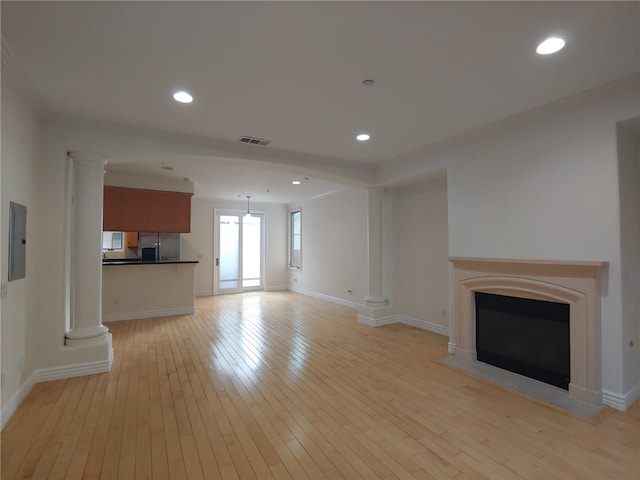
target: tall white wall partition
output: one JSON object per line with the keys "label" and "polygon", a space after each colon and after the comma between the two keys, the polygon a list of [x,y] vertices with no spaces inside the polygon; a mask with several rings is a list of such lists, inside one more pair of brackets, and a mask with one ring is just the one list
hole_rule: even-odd
{"label": "tall white wall partition", "polygon": [[[21,398],[21,387],[32,374],[37,363],[37,343],[36,339],[38,327],[36,319],[37,277],[42,274],[36,250],[37,238],[42,231],[39,226],[38,191],[38,168],[40,129],[37,119],[28,106],[20,98],[10,80],[3,75],[1,87],[2,142],[0,159],[1,163],[0,210],[1,227],[0,246],[0,280],[7,294],[1,301],[0,318],[1,361],[3,385],[1,391],[2,426]],[[9,204],[11,200],[27,207],[26,276],[8,283],[8,272]]]}
{"label": "tall white wall partition", "polygon": [[603,399],[610,405],[623,408],[640,395],[640,380],[637,370],[625,366],[635,354],[630,352],[638,346],[637,329],[627,327],[636,320],[622,314],[621,222],[616,123],[637,117],[639,113],[637,81],[628,81],[531,112],[462,137],[443,145],[399,159],[381,168],[380,183],[393,182],[445,169],[447,174],[449,256],[459,257],[548,260],[600,261],[610,263],[603,277],[604,286],[601,299]]}
{"label": "tall white wall partition", "polygon": [[368,280],[367,229],[368,207],[367,192],[363,189],[350,188],[328,195],[307,201],[302,204],[302,270],[290,270],[290,288],[295,291],[308,294],[354,307],[364,304],[369,288]]}

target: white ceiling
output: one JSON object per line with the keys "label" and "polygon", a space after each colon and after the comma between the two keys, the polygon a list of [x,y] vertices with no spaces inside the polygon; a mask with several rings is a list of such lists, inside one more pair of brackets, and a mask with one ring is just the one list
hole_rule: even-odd
{"label": "white ceiling", "polygon": [[[384,162],[479,127],[640,72],[640,2],[70,2],[1,2],[4,68],[8,67],[26,90],[42,104],[48,117],[180,135],[224,142],[229,153],[225,158],[181,158],[171,175],[194,179],[198,196],[210,191],[229,198],[252,193],[247,189],[276,189],[278,193],[260,200],[267,201],[313,195],[336,188],[333,182],[308,191],[275,188],[276,176],[289,179],[299,174],[293,166],[304,167],[307,160],[369,171]],[[130,157],[113,162],[110,169],[158,176],[160,159]],[[565,37],[568,46],[557,55],[542,57],[535,53],[536,44],[551,34]],[[251,159],[286,157],[288,166],[266,175],[272,168],[243,160],[243,151]],[[272,140],[268,147],[247,146],[235,142],[242,134]],[[176,104],[170,96],[177,89],[186,89],[196,98],[191,105]],[[373,139],[363,144],[353,138],[358,131],[369,131]],[[364,79],[376,80],[373,88],[360,85]],[[229,175],[245,179],[235,184],[224,179]]]}

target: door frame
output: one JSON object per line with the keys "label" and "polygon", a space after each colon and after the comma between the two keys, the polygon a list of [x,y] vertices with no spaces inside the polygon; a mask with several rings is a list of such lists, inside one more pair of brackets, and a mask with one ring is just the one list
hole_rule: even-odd
{"label": "door frame", "polygon": [[[258,287],[249,287],[245,288],[242,286],[243,280],[243,254],[242,256],[244,230],[242,221],[246,211],[242,209],[234,208],[214,208],[213,223],[213,295],[218,295],[240,293],[248,291],[255,291],[264,290],[266,273],[265,271],[266,259],[266,222],[267,216],[266,211],[260,210],[255,210],[250,213],[253,215],[259,215],[262,217],[260,246],[261,250],[260,259],[260,281],[261,285]],[[220,240],[219,215],[236,215],[240,217],[239,245],[239,257],[238,261],[239,277],[239,284],[237,288],[220,289]]]}

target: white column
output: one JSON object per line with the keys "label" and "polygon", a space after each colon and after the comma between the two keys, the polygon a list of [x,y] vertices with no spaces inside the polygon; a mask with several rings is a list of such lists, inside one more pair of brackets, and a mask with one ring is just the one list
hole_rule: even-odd
{"label": "white column", "polygon": [[110,341],[108,330],[102,323],[102,222],[104,170],[107,159],[94,153],[74,152],[69,155],[73,163],[73,171],[72,230],[71,270],[72,274],[71,283],[72,300],[71,309],[72,314],[71,329],[66,335],[66,346],[87,346]]}
{"label": "white column", "polygon": [[365,299],[365,304],[370,307],[381,307],[387,305],[387,300],[383,295],[383,279],[382,275],[383,269],[383,203],[382,205],[384,188],[378,187],[367,188],[368,206],[368,293]]}

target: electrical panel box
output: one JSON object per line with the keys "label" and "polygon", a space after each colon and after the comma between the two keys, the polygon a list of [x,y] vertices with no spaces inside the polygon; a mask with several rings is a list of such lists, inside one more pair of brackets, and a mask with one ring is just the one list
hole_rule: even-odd
{"label": "electrical panel box", "polygon": [[8,263],[8,281],[24,278],[26,274],[26,223],[27,207],[14,202],[10,202],[9,230]]}

